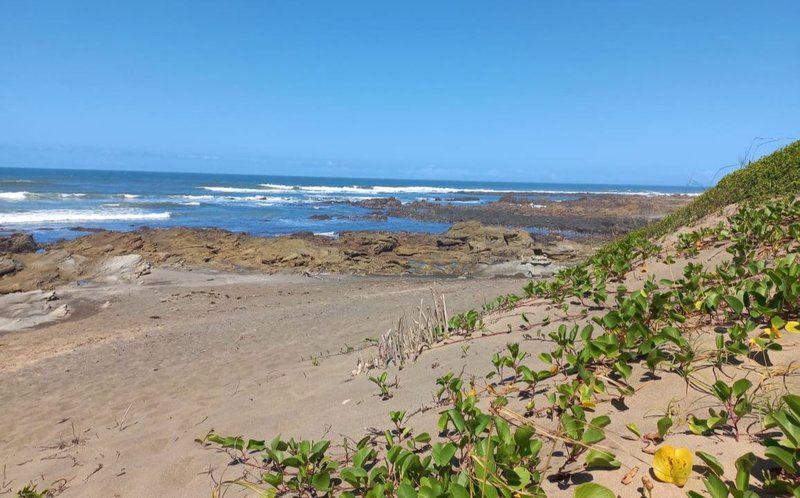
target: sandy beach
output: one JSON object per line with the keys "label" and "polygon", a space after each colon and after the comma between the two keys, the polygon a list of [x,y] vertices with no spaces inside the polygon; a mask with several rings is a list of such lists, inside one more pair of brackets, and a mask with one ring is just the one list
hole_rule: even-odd
{"label": "sandy beach", "polygon": [[[339,354],[349,346],[358,349],[390,327],[402,314],[412,313],[420,300],[429,298],[433,287],[443,293],[453,310],[476,307],[500,294],[520,291],[524,279],[483,279],[273,275],[155,269],[135,283],[73,285],[56,289],[52,307],[67,305],[72,311],[67,319],[23,331],[0,333],[1,459],[7,486],[16,490],[31,480],[53,488],[65,484],[64,496],[207,496],[212,485],[209,469],[219,478],[228,461],[194,442],[210,431],[319,436],[360,433],[367,427],[381,425],[389,405],[377,402],[366,376],[352,377],[359,353]],[[429,400],[432,376],[446,367],[430,368],[437,358],[431,354],[415,377],[401,380],[404,386],[421,388],[407,390],[391,403],[423,403]]]}

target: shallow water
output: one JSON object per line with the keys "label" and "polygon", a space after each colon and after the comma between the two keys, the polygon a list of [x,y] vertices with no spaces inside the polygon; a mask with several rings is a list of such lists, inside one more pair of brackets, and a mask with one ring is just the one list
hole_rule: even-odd
{"label": "shallow water", "polygon": [[[435,232],[446,230],[449,225],[401,218],[378,220],[365,218],[372,210],[344,203],[379,197],[396,197],[405,203],[421,200],[445,203],[484,203],[498,200],[503,194],[512,192],[541,194],[542,203],[557,202],[574,193],[611,193],[657,195],[701,193],[699,188],[652,186],[403,180],[179,173],[116,171],[0,168],[0,234],[16,231],[32,231],[38,240],[44,242],[80,236],[90,229],[128,230],[143,226],[160,227],[180,226],[195,227],[213,227],[267,236],[306,231],[333,236],[344,230],[369,230]],[[319,220],[309,219],[314,215],[328,215],[333,219]]]}

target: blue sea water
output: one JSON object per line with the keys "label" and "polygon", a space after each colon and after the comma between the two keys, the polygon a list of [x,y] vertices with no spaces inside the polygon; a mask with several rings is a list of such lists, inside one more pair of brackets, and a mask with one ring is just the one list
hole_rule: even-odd
{"label": "blue sea water", "polygon": [[[695,195],[703,191],[696,187],[675,187],[653,186],[402,180],[150,172],[46,169],[0,168],[0,235],[18,231],[31,231],[39,242],[46,242],[84,235],[87,229],[131,230],[142,226],[159,227],[181,226],[192,227],[212,227],[264,236],[271,236],[306,231],[333,236],[345,230],[368,230],[442,232],[450,225],[399,218],[380,220],[366,218],[372,211],[346,202],[379,197],[397,197],[404,203],[422,200],[445,203],[490,203],[511,192],[540,194],[541,202],[558,202],[576,193],[597,193],[602,192],[647,195],[685,194]],[[310,219],[314,215],[329,215],[331,219],[320,220]]]}

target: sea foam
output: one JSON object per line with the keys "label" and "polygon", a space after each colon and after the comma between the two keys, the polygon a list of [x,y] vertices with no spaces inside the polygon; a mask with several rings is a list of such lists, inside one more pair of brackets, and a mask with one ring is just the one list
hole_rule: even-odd
{"label": "sea foam", "polygon": [[134,211],[101,211],[79,210],[40,210],[23,212],[0,213],[0,224],[28,224],[51,223],[110,221],[145,220],[161,220],[170,218],[171,212],[160,212],[150,213]]}
{"label": "sea foam", "polygon": [[17,192],[0,192],[0,200],[15,201],[25,200],[29,194],[29,192],[23,191]]}
{"label": "sea foam", "polygon": [[688,194],[651,191],[647,190],[635,191],[613,190],[558,190],[536,189],[504,189],[439,187],[422,185],[416,186],[383,186],[379,185],[371,186],[314,186],[261,183],[258,188],[221,186],[202,186],[198,188],[210,191],[224,193],[261,194],[278,193],[348,194],[366,195],[373,194],[478,194],[498,195],[515,193],[522,194],[546,194],[550,195],[565,194],[615,194],[619,195],[656,196],[682,195],[695,196],[700,193],[686,193]]}

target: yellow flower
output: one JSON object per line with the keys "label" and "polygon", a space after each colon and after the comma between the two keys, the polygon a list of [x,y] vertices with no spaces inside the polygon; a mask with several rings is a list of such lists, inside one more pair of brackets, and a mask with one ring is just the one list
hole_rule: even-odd
{"label": "yellow flower", "polygon": [[796,333],[800,333],[800,322],[796,321],[790,321],[785,324],[785,329],[787,332]]}
{"label": "yellow flower", "polygon": [[702,300],[699,300],[694,303],[695,310],[699,311],[701,309],[703,302]]}
{"label": "yellow flower", "polygon": [[672,483],[680,487],[685,485],[691,472],[693,463],[693,454],[689,449],[680,447],[676,448],[670,445],[664,445],[656,451],[654,455],[653,468],[656,478],[663,482]]}
{"label": "yellow flower", "polygon": [[765,335],[771,339],[781,338],[781,334],[779,329],[773,326],[771,327],[763,330],[764,335]]}
{"label": "yellow flower", "polygon": [[475,397],[476,395],[476,390],[473,388],[471,388],[468,394],[468,396]]}
{"label": "yellow flower", "polygon": [[549,371],[550,371],[550,373],[554,374],[558,372],[558,367],[556,366],[552,366]]}

